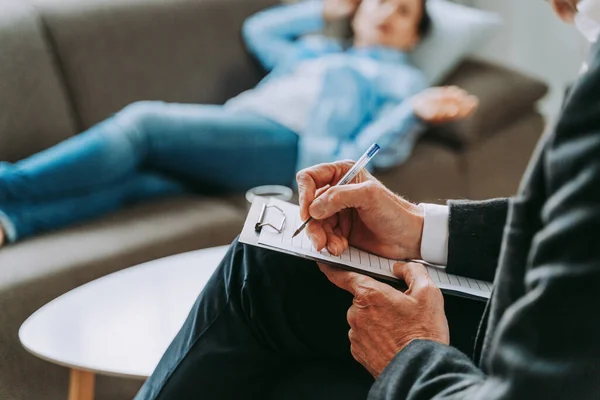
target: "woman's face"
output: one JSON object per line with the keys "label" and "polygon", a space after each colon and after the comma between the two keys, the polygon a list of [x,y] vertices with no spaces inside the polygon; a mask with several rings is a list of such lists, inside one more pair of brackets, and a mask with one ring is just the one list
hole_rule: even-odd
{"label": "woman's face", "polygon": [[422,16],[422,0],[363,0],[357,12],[353,22],[353,27],[355,35],[355,46],[368,46],[379,45],[394,48],[405,51],[411,50],[420,40],[418,29]]}

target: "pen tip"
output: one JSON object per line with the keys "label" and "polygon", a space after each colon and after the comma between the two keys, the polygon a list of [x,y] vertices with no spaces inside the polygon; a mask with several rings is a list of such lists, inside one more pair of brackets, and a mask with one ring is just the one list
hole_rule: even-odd
{"label": "pen tip", "polygon": [[294,238],[299,234],[299,230],[296,230],[292,236],[292,238]]}

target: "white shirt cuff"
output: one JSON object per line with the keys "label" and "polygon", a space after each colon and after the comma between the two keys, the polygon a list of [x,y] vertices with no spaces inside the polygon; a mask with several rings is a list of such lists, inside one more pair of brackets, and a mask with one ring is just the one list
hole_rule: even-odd
{"label": "white shirt cuff", "polygon": [[437,265],[446,265],[448,257],[449,215],[449,210],[448,206],[422,203],[421,205],[424,216],[424,223],[421,244],[421,255],[424,261]]}

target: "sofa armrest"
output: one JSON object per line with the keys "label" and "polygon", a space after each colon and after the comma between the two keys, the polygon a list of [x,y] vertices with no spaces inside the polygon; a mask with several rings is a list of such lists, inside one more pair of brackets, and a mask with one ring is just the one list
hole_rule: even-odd
{"label": "sofa armrest", "polygon": [[241,26],[246,17],[277,2],[274,0],[32,0],[44,20],[50,41],[54,47],[82,129],[96,123],[130,103],[139,100],[159,100],[173,102],[211,104],[220,103],[243,90],[251,88],[262,75],[245,50],[241,38]]}
{"label": "sofa armrest", "polygon": [[427,136],[446,142],[456,147],[468,147],[504,128],[525,114],[534,110],[536,104],[547,92],[548,88],[546,84],[536,79],[510,69],[480,61],[468,60],[462,64],[446,79],[445,84],[459,86],[479,97],[480,103],[479,108],[474,116],[465,120],[437,127],[431,129]]}

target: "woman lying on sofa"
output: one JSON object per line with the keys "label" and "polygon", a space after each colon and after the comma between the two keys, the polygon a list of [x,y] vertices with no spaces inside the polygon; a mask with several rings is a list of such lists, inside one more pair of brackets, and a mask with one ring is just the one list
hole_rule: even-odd
{"label": "woman lying on sofa", "polygon": [[[425,77],[407,60],[407,54],[426,33],[430,23],[423,0],[363,0],[360,6],[357,0],[325,0],[304,2],[263,11],[248,19],[242,28],[247,47],[270,74],[254,88],[230,100],[223,106],[137,102],[85,132],[15,164],[0,163],[0,243],[11,242],[48,230],[58,228],[109,212],[129,203],[188,192],[239,192],[260,184],[292,184],[297,170],[313,164],[347,158],[355,159],[373,142],[378,142],[383,149],[374,162],[376,167],[390,167],[405,161],[425,123],[437,123],[465,117],[475,109],[477,100],[456,88],[425,89]],[[347,49],[337,40],[308,34],[322,31],[326,22],[353,15],[353,44]]]}

